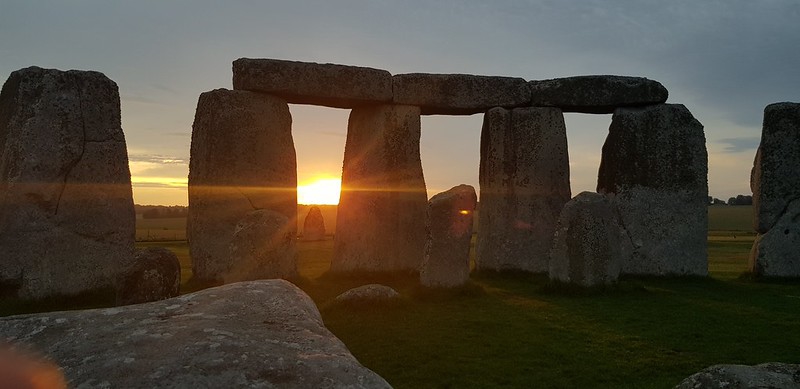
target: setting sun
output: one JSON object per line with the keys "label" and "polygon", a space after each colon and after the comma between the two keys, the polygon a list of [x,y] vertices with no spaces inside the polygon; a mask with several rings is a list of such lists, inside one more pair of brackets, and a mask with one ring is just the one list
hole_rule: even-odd
{"label": "setting sun", "polygon": [[341,185],[341,180],[337,178],[328,178],[324,179],[318,179],[304,185],[298,185],[297,191],[298,199],[298,204],[337,205],[339,200]]}

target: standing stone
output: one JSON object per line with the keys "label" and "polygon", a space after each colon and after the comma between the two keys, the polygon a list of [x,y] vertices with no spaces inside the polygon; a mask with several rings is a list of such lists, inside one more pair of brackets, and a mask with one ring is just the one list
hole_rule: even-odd
{"label": "standing stone", "polygon": [[565,205],[560,215],[550,255],[549,274],[550,279],[568,283],[572,283],[587,287],[598,285],[610,284],[617,281],[624,255],[630,255],[630,243],[620,225],[611,201],[605,195],[589,192],[582,192]]}
{"label": "standing stone", "polygon": [[751,251],[750,264],[751,271],[758,275],[770,277],[800,277],[800,173],[800,103],[775,103],[765,108],[761,142],[755,160],[751,176],[751,188],[753,192],[754,220],[754,227],[759,233]]}
{"label": "standing stone", "polygon": [[287,104],[283,99],[251,92],[219,89],[201,94],[193,126],[189,179],[189,212],[187,229],[193,273],[199,280],[221,281],[234,266],[229,250],[237,226],[248,213],[256,210],[267,209],[283,214],[287,219],[287,230],[296,233],[297,186],[296,157],[291,131],[291,118]]}
{"label": "standing stone", "polygon": [[121,275],[117,285],[116,305],[128,305],[156,301],[178,296],[180,287],[181,271],[179,260],[173,252],[163,247],[152,247],[136,250],[133,262]]}
{"label": "standing stone", "polygon": [[135,220],[126,145],[120,120],[120,103],[117,85],[101,73],[88,71],[64,71],[31,67],[13,72],[0,91],[0,294],[29,298],[74,294],[98,288],[112,287],[116,274],[132,260],[135,232]]}
{"label": "standing stone", "polygon": [[325,228],[324,219],[321,211],[318,206],[312,206],[309,211],[304,220],[303,233],[303,240],[308,241],[314,241],[323,240],[325,237]]}
{"label": "standing stone", "polygon": [[473,187],[468,185],[459,185],[445,192],[435,195],[428,203],[427,229],[428,235],[423,263],[420,274],[420,280],[422,285],[430,287],[453,287],[463,285],[469,280],[470,264],[470,244],[473,228],[473,216],[477,201],[477,196]]}
{"label": "standing stone", "polygon": [[268,210],[258,210],[250,212],[241,219],[234,231],[230,246],[231,269],[222,277],[225,283],[259,279],[278,278],[290,278],[297,275],[296,260],[297,255],[295,241],[296,232],[289,225],[288,219],[285,215]]}
{"label": "standing stone", "polygon": [[476,253],[476,263],[479,270],[519,270],[531,272],[547,272],[549,252],[557,220],[562,207],[570,198],[569,168],[565,122],[561,111],[556,108],[519,108],[512,110],[495,108],[485,113],[481,141],[480,191],[481,195]]}
{"label": "standing stone", "polygon": [[420,157],[420,111],[418,107],[395,105],[379,105],[352,110],[349,120],[343,167],[341,200],[338,207],[337,226],[331,272],[367,271],[372,272],[395,271],[418,271],[422,261],[426,237],[425,224],[427,198]]}
{"label": "standing stone", "polygon": [[707,275],[707,156],[703,127],[682,104],[664,104],[642,108],[622,108],[615,111],[606,141],[603,147],[597,189],[598,193],[615,194],[613,200],[621,221],[633,245],[633,253],[622,265],[622,274],[661,275]]}

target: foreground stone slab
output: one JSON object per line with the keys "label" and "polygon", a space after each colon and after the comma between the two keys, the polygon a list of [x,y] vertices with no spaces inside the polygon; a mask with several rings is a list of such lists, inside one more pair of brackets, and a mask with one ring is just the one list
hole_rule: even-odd
{"label": "foreground stone slab", "polygon": [[760,145],[755,160],[751,176],[751,188],[753,192],[754,220],[754,227],[758,233],[765,233],[781,218],[789,203],[800,198],[800,123],[800,103],[777,103],[768,105],[764,111],[764,118]]}
{"label": "foreground stone slab", "polygon": [[420,112],[418,107],[395,105],[382,105],[355,109],[350,114],[342,174],[342,190],[337,216],[337,223],[331,272],[365,271],[369,272],[418,271],[421,264],[426,240],[425,225],[427,198],[420,157]]}
{"label": "foreground stone slab", "polygon": [[262,92],[281,97],[290,103],[320,105],[338,108],[354,108],[369,104],[392,102],[392,76],[388,71],[363,67],[268,59],[255,59],[241,58],[233,62],[233,89]]}
{"label": "foreground stone slab", "polygon": [[112,287],[116,275],[133,259],[135,220],[126,145],[120,121],[120,103],[117,85],[101,73],[89,71],[66,71],[29,67],[12,73],[0,92],[0,287],[5,293],[24,298],[39,298],[56,295],[68,295],[99,288]]}
{"label": "foreground stone slab", "polygon": [[423,115],[443,114],[448,115],[468,115],[485,112],[489,109],[496,107],[510,108],[528,105],[530,98],[530,90],[523,79],[508,77],[482,76],[463,74],[440,74],[413,73],[393,75],[393,83],[394,103],[419,106]]}
{"label": "foreground stone slab", "polygon": [[283,99],[251,92],[219,89],[201,94],[193,126],[188,184],[189,206],[187,233],[192,261],[193,276],[201,280],[222,281],[236,265],[237,256],[231,255],[231,244],[237,226],[249,212],[265,209],[277,212],[287,217],[287,231],[296,235],[297,186],[296,157],[291,131],[291,118],[287,104]]}
{"label": "foreground stone slab", "polygon": [[547,272],[549,252],[558,217],[564,204],[571,198],[570,192],[566,129],[562,112],[556,108],[519,108],[511,110],[495,108],[485,114],[481,138],[480,203],[476,255],[477,268],[481,270],[519,270],[531,272]]}
{"label": "foreground stone slab", "polygon": [[794,389],[800,387],[800,365],[772,362],[753,366],[741,365],[716,365],[705,369],[687,378],[677,385],[674,389],[759,389],[763,388],[778,389]]}
{"label": "foreground stone slab", "polygon": [[668,97],[668,91],[663,85],[656,81],[641,77],[618,76],[608,75],[591,75],[543,80],[529,81],[531,92],[531,106],[548,106],[557,107],[566,112],[574,112],[604,114],[613,113],[616,108],[625,107],[651,105],[664,103]]}
{"label": "foreground stone slab", "polygon": [[454,287],[463,285],[469,280],[470,266],[470,246],[473,230],[473,216],[477,203],[477,196],[473,187],[468,185],[459,185],[447,191],[433,196],[428,203],[427,230],[428,235],[423,262],[420,273],[420,281],[422,285],[430,287]]}
{"label": "foreground stone slab", "polygon": [[566,204],[561,212],[554,237],[553,247],[550,253],[549,270],[549,279],[567,283],[571,283],[586,287],[611,284],[617,281],[624,256],[630,255],[630,242],[621,227],[612,203],[609,198],[601,194],[590,192],[582,192]]}
{"label": "foreground stone slab", "polygon": [[360,364],[347,349],[345,345],[325,328],[319,312],[311,299],[298,288],[282,279],[231,284],[157,302],[115,308],[15,316],[0,319],[0,339],[16,344],[27,345],[48,356],[63,369],[70,387],[166,388],[185,387],[283,387],[300,388],[321,387],[388,388],[386,381]]}
{"label": "foreground stone slab", "polygon": [[613,200],[622,224],[633,245],[633,254],[622,265],[622,274],[663,275],[707,275],[707,154],[702,123],[696,120],[685,106],[677,104],[664,104],[642,108],[622,108],[615,111],[606,141],[603,147],[597,189],[599,193],[614,194]]}

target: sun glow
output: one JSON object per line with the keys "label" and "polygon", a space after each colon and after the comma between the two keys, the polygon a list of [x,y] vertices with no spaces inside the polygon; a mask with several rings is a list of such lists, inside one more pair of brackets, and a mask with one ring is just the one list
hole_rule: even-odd
{"label": "sun glow", "polygon": [[341,186],[341,180],[337,178],[326,178],[322,179],[318,179],[304,185],[298,185],[297,192],[298,200],[298,204],[337,205],[339,201]]}

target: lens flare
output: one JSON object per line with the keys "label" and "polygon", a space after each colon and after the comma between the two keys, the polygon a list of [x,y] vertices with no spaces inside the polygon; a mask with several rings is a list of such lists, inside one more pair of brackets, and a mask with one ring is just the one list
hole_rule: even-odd
{"label": "lens flare", "polygon": [[338,205],[341,188],[341,180],[337,178],[324,178],[302,185],[298,185],[297,190],[298,204]]}

